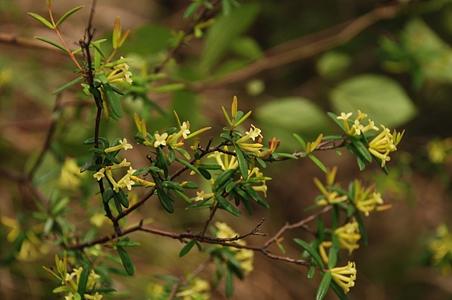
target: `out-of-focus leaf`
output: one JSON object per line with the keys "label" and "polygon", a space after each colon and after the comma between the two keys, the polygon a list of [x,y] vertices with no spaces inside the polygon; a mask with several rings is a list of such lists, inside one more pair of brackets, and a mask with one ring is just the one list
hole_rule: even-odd
{"label": "out-of-focus leaf", "polygon": [[208,33],[203,51],[200,66],[200,68],[205,74],[223,57],[229,47],[231,40],[233,40],[240,35],[251,25],[258,13],[258,6],[255,4],[245,4],[237,8],[233,13],[219,17]]}
{"label": "out-of-focus leaf", "polygon": [[248,59],[253,60],[257,59],[261,57],[263,53],[261,49],[255,40],[251,38],[247,37],[241,37],[232,42],[231,46],[231,50],[235,53],[243,57]]}
{"label": "out-of-focus leaf", "polygon": [[131,259],[126,250],[121,246],[116,246],[117,251],[119,255],[124,268],[128,275],[132,276],[135,272],[135,268]]}
{"label": "out-of-focus leaf", "polygon": [[378,75],[367,74],[352,78],[343,82],[332,91],[330,96],[333,106],[337,112],[353,112],[359,109],[367,114],[376,121],[390,127],[400,125],[410,120],[416,114],[416,110],[413,104],[400,85],[390,78]]}
{"label": "out-of-focus leaf", "polygon": [[148,55],[155,54],[166,49],[169,45],[170,41],[172,37],[171,30],[165,27],[154,25],[145,25],[130,34],[128,41],[123,46],[123,50],[127,52],[136,53],[142,55]]}
{"label": "out-of-focus leaf", "polygon": [[350,56],[344,53],[338,52],[332,51],[334,52],[328,52],[321,56],[316,65],[318,73],[322,76],[326,78],[333,78],[343,73],[349,66],[351,62]]}

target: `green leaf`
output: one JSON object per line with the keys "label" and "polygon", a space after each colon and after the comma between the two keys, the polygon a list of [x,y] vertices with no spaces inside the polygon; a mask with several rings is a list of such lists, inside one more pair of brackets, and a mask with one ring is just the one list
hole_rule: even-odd
{"label": "green leaf", "polygon": [[223,57],[226,53],[230,45],[231,41],[239,36],[252,24],[258,13],[258,6],[255,4],[245,4],[235,10],[233,14],[223,15],[216,19],[215,23],[209,31],[206,40],[202,55],[201,54],[202,59],[200,63],[200,69],[205,73],[211,70]]}
{"label": "green leaf", "polygon": [[182,257],[188,254],[193,247],[196,243],[196,241],[194,240],[192,240],[186,244],[181,250],[179,253],[179,257]]}
{"label": "green leaf", "polygon": [[224,171],[222,174],[217,177],[214,183],[213,188],[214,191],[220,191],[222,190],[224,185],[231,179],[236,171],[235,169],[231,169]]}
{"label": "green leaf", "polygon": [[323,300],[326,295],[330,285],[332,277],[330,272],[326,272],[323,277],[320,283],[316,296],[316,300]]}
{"label": "green leaf", "polygon": [[49,44],[63,51],[64,52],[66,52],[66,50],[63,46],[58,43],[43,37],[37,36],[34,37],[34,38],[41,41]]}
{"label": "green leaf", "polygon": [[84,295],[87,287],[88,279],[90,272],[91,271],[89,266],[86,262],[83,266],[83,269],[79,279],[77,291],[78,294],[83,295]]}
{"label": "green leaf", "polygon": [[308,252],[308,253],[313,259],[315,263],[316,261],[317,266],[318,266],[323,269],[324,267],[324,265],[320,256],[317,252],[317,250],[313,249],[313,247],[304,241],[300,239],[294,239],[294,242],[301,246],[304,250]]}
{"label": "green leaf", "polygon": [[302,150],[305,150],[306,148],[306,143],[303,138],[299,135],[295,133],[292,134],[293,136],[302,147]]}
{"label": "green leaf", "polygon": [[325,173],[327,173],[327,169],[325,165],[315,156],[313,154],[309,154],[308,157],[309,158],[315,163],[317,167],[318,167]]}
{"label": "green leaf", "polygon": [[43,17],[38,14],[30,12],[27,12],[27,14],[44,25],[50,29],[54,29],[55,28],[50,21],[49,21]]}
{"label": "green leaf", "polygon": [[175,160],[180,163],[187,168],[202,176],[208,180],[211,178],[210,173],[202,172],[197,167],[193,165],[189,162],[182,159],[176,157]]}
{"label": "green leaf", "polygon": [[132,276],[135,272],[135,268],[131,259],[126,250],[121,246],[118,246],[117,244],[116,248],[121,260],[123,266],[128,275]]}
{"label": "green leaf", "polygon": [[237,157],[239,167],[242,177],[246,180],[248,177],[248,163],[246,159],[245,158],[244,154],[239,147],[240,146],[235,145],[235,150]]}
{"label": "green leaf", "polygon": [[361,141],[357,140],[353,140],[352,143],[356,150],[359,154],[363,158],[368,162],[372,162],[372,157],[370,153],[366,147]]}
{"label": "green leaf", "polygon": [[336,282],[332,281],[331,283],[331,287],[334,292],[338,297],[341,300],[346,300],[348,299],[343,290]]}
{"label": "green leaf", "polygon": [[117,120],[121,118],[122,114],[122,110],[120,98],[120,95],[116,93],[116,91],[108,84],[104,84],[106,85],[103,85],[105,93],[106,93],[106,99],[108,102],[108,106],[111,116],[114,120]]}
{"label": "green leaf", "polygon": [[339,52],[335,51],[324,53],[317,62],[317,71],[322,77],[329,78],[334,78],[341,74],[350,66],[351,60],[350,56],[344,53]]}
{"label": "green leaf", "polygon": [[307,278],[310,279],[312,279],[314,276],[316,271],[316,267],[314,266],[310,266],[312,267],[309,267],[307,274]]}
{"label": "green leaf", "polygon": [[162,206],[167,212],[172,213],[174,212],[173,201],[165,191],[163,188],[158,187],[158,185],[156,182],[157,186],[157,192],[160,202]]}
{"label": "green leaf", "polygon": [[166,27],[155,25],[146,25],[139,28],[132,33],[129,38],[127,42],[123,46],[123,51],[130,53],[134,53],[145,56],[156,54],[162,51],[167,49],[170,43],[172,36],[171,30]]}
{"label": "green leaf", "polygon": [[235,216],[240,216],[240,212],[238,208],[237,208],[232,204],[225,198],[222,196],[218,194],[216,194],[215,197],[218,202],[219,206],[219,208],[223,209]]}
{"label": "green leaf", "polygon": [[82,76],[80,76],[64,84],[56,89],[52,92],[53,94],[57,94],[76,84],[82,81]]}
{"label": "green leaf", "polygon": [[232,297],[234,292],[233,277],[232,273],[228,268],[226,272],[225,283],[225,293],[227,298],[231,298]]}
{"label": "green leaf", "polygon": [[81,6],[77,6],[66,12],[56,23],[55,27],[57,27],[61,24],[69,17],[84,7],[83,5],[79,5]]}
{"label": "green leaf", "polygon": [[331,92],[330,97],[333,106],[337,112],[354,112],[359,109],[368,114],[370,118],[389,127],[393,127],[398,126],[412,119],[416,113],[415,107],[400,85],[395,81],[390,78],[378,75],[366,74],[349,79],[343,82]]}

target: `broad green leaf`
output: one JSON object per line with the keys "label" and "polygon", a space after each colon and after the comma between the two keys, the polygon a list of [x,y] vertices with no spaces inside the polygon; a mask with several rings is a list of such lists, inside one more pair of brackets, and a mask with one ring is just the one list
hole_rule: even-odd
{"label": "broad green leaf", "polygon": [[258,6],[255,4],[245,4],[237,8],[233,13],[219,17],[208,33],[203,51],[200,65],[200,69],[205,73],[212,69],[224,55],[228,49],[232,40],[233,40],[242,34],[252,24],[258,13]]}
{"label": "broad green leaf", "polygon": [[30,12],[27,13],[27,14],[44,25],[50,29],[54,29],[54,27],[51,22],[46,19],[38,14]]}
{"label": "broad green leaf", "polygon": [[369,74],[365,74],[347,80],[343,82],[332,91],[330,96],[333,106],[337,112],[356,112],[358,109],[368,114],[370,118],[389,127],[399,126],[413,118],[416,113],[415,107],[400,85],[395,81],[390,78],[378,75]]}
{"label": "broad green leaf", "polygon": [[132,32],[127,42],[123,46],[123,50],[127,52],[140,54],[141,55],[149,55],[156,54],[168,48],[170,41],[172,37],[171,30],[166,27],[155,25],[145,25]]}
{"label": "broad green leaf", "polygon": [[316,296],[316,300],[323,300],[326,295],[330,285],[332,277],[330,272],[326,272],[323,277],[319,285],[319,287]]}
{"label": "broad green leaf", "polygon": [[182,257],[188,254],[193,247],[196,243],[196,241],[194,240],[192,240],[185,245],[184,246],[179,253],[179,257]]}
{"label": "broad green leaf", "polygon": [[56,27],[58,27],[60,25],[69,17],[84,7],[83,5],[79,5],[81,6],[77,6],[66,12],[56,23]]}
{"label": "broad green leaf", "polygon": [[34,37],[34,38],[41,41],[51,45],[63,51],[64,52],[66,52],[66,50],[63,46],[58,43],[43,37],[37,36]]}
{"label": "broad green leaf", "polygon": [[119,255],[124,268],[128,275],[132,276],[135,272],[135,268],[131,259],[126,250],[121,246],[118,246],[117,244],[116,248]]}

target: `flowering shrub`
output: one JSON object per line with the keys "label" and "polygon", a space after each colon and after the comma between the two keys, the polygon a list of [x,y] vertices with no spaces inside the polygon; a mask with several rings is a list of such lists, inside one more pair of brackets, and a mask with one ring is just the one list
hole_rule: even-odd
{"label": "flowering shrub", "polygon": [[[107,39],[95,40],[92,26],[94,5],[85,34],[77,49],[70,49],[60,34],[60,24],[83,7],[74,7],[56,21],[52,8],[52,1],[48,1],[48,19],[30,12],[32,17],[56,33],[59,42],[38,38],[68,55],[79,77],[57,89],[57,101],[68,88],[79,88],[95,105],[95,117],[92,123],[93,136],[79,143],[86,146],[85,156],[80,158],[65,158],[58,185],[66,196],[55,195],[49,199],[39,192],[39,186],[32,186],[41,202],[32,222],[24,230],[16,220],[3,216],[2,223],[9,228],[8,240],[15,245],[12,257],[21,260],[31,260],[40,256],[55,255],[55,265],[44,267],[55,280],[54,293],[69,299],[104,299],[108,293],[114,293],[111,276],[116,273],[132,277],[136,272],[133,255],[129,255],[130,247],[141,247],[133,239],[133,233],[140,232],[178,240],[182,245],[179,256],[189,255],[196,248],[208,259],[190,274],[179,278],[171,276],[163,277],[149,288],[149,299],[209,299],[212,287],[224,282],[226,297],[233,296],[235,279],[246,280],[247,275],[260,267],[253,262],[256,254],[277,262],[288,263],[305,267],[309,278],[321,276],[316,299],[323,299],[330,288],[343,300],[359,280],[359,269],[351,257],[352,253],[368,242],[364,219],[374,213],[390,208],[373,185],[368,186],[356,178],[346,189],[336,182],[337,168],[327,166],[316,156],[316,152],[345,148],[355,157],[360,171],[375,162],[384,172],[405,132],[392,131],[383,124],[377,124],[362,111],[328,114],[342,132],[338,135],[321,134],[311,142],[296,134],[292,135],[299,145],[299,150],[292,153],[279,151],[280,144],[285,142],[269,136],[249,120],[253,112],[240,110],[238,98],[233,98],[230,107],[221,107],[224,118],[224,126],[216,124],[208,127],[192,128],[190,120],[184,120],[175,112],[172,126],[155,130],[141,113],[123,112],[122,99],[144,97],[161,74],[159,67],[152,75],[133,69],[130,58],[117,57],[128,36],[128,31],[123,32],[119,18],[115,20],[110,45]],[[223,211],[239,218],[245,218],[244,211],[251,215],[258,205],[269,210],[273,199],[267,199],[270,179],[265,170],[280,161],[295,161],[309,158],[325,175],[325,181],[315,178],[313,183],[319,191],[309,215],[294,223],[286,223],[275,233],[271,233],[258,245],[245,240],[251,236],[263,236],[262,221],[246,233],[238,233],[229,225],[217,219],[217,212]],[[188,210],[207,210],[209,215],[200,228],[178,232],[165,230],[164,223],[152,228],[145,218],[130,226],[127,220],[151,199],[157,199],[168,216],[182,205]],[[98,190],[84,194],[86,199],[94,198],[95,213],[88,212],[89,229],[69,221],[67,208],[73,192],[82,186],[83,180]],[[124,119],[137,128],[133,141],[121,136],[113,138],[101,134],[101,126],[114,126],[106,121]],[[288,230],[302,229],[311,234],[309,239],[296,238],[293,242],[299,247],[301,257],[288,256],[284,250],[283,239]],[[146,152],[145,164],[126,158],[127,151],[138,148]],[[445,256],[442,246],[432,241],[435,261],[440,262]],[[32,180],[42,161],[40,157],[25,177]],[[199,22],[193,34],[198,37],[209,23]],[[105,224],[111,226],[111,233],[104,235],[98,229]],[[153,89],[172,89],[180,83],[170,83]],[[199,7],[197,1],[187,11],[188,16]],[[122,271],[111,266],[122,264]],[[216,270],[209,273],[210,264]]]}

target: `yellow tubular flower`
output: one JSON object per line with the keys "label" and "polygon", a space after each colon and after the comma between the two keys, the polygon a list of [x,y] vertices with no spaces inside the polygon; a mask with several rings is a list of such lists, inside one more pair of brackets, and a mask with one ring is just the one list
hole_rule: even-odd
{"label": "yellow tubular flower", "polygon": [[206,300],[210,298],[209,295],[210,287],[208,282],[199,278],[195,278],[190,282],[188,286],[183,288],[182,291],[177,293],[176,295],[178,298],[182,298],[184,300]]}
{"label": "yellow tubular flower", "polygon": [[121,140],[120,140],[118,145],[106,148],[104,151],[106,153],[114,152],[117,151],[122,150],[126,150],[133,149],[133,146],[130,144],[128,142],[126,138],[125,138]]}
{"label": "yellow tubular flower", "polygon": [[309,142],[306,144],[306,148],[305,150],[306,154],[307,154],[311,153],[316,150],[316,149],[322,140],[323,138],[323,134],[320,134],[313,142]]}
{"label": "yellow tubular flower", "polygon": [[338,238],[341,248],[348,249],[350,255],[354,250],[355,250],[359,248],[358,240],[359,241],[361,237],[361,236],[359,232],[359,228],[358,224],[355,219],[352,222],[348,223],[343,226],[336,229],[334,233]]}
{"label": "yellow tubular flower", "polygon": [[396,147],[402,138],[405,131],[399,133],[395,131],[391,134],[390,130],[382,125],[382,130],[369,144],[368,149],[370,153],[376,157],[381,160],[381,167],[385,166],[386,162],[390,161],[389,154],[397,150],[397,147]]}
{"label": "yellow tubular flower", "polygon": [[332,242],[328,241],[323,241],[319,246],[319,252],[322,259],[325,264],[328,264],[329,258],[328,260],[328,255],[326,251],[326,249],[331,247],[332,246]]}
{"label": "yellow tubular flower", "polygon": [[107,75],[107,79],[109,83],[121,83],[119,84],[125,83],[130,85],[133,81],[131,77],[132,77],[132,73],[129,70],[129,65],[124,61],[126,60],[122,57],[121,57],[117,64],[113,66],[113,70]]}
{"label": "yellow tubular flower", "polygon": [[268,181],[272,179],[269,177],[264,176],[264,175],[260,170],[258,167],[254,167],[252,170],[248,170],[248,179],[254,181],[254,185],[252,186],[253,190],[257,191],[258,192],[263,192],[265,197],[266,197],[267,188],[266,181]]}
{"label": "yellow tubular flower", "polygon": [[368,217],[369,213],[375,210],[380,211],[378,210],[383,210],[391,206],[385,205],[380,193],[374,191],[374,187],[373,186],[366,188],[363,187],[360,181],[356,180],[354,182],[354,187],[355,193],[354,198],[354,202],[358,210],[362,211]]}
{"label": "yellow tubular flower", "polygon": [[321,193],[322,193],[323,197],[317,200],[317,204],[323,206],[331,204],[334,204],[346,201],[348,196],[344,195],[340,197],[338,193],[334,191],[330,191],[333,186],[334,186],[334,182],[337,170],[336,166],[332,169],[327,171],[326,176],[326,178],[327,186],[323,186],[325,185],[317,178],[314,178],[314,183]]}
{"label": "yellow tubular flower", "polygon": [[330,269],[331,275],[332,275],[332,279],[343,289],[345,293],[349,293],[351,286],[352,288],[355,284],[356,277],[357,273],[355,263],[349,261],[346,266],[342,267],[338,267]]}
{"label": "yellow tubular flower", "polygon": [[[213,158],[215,159],[217,164],[223,169],[221,170],[227,170],[234,169],[238,168],[238,162],[236,157],[222,152],[216,151],[208,156],[209,158]],[[226,145],[223,149],[226,151],[230,151]]]}

